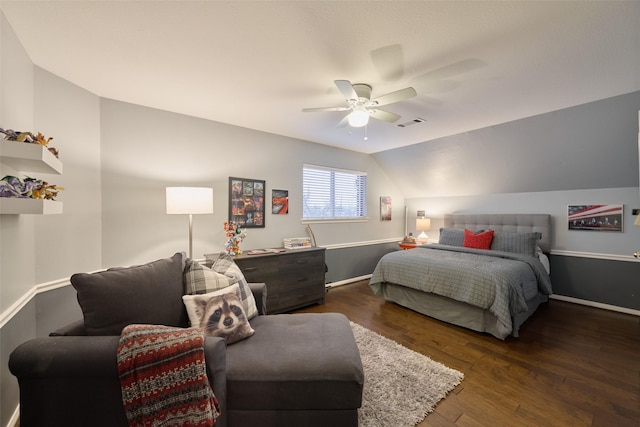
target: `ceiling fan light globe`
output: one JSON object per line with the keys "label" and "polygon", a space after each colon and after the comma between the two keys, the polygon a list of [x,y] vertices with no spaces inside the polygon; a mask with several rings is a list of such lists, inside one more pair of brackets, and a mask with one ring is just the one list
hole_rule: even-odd
{"label": "ceiling fan light globe", "polygon": [[368,123],[369,119],[369,113],[363,109],[357,109],[348,115],[348,122],[350,126],[355,127],[363,127]]}

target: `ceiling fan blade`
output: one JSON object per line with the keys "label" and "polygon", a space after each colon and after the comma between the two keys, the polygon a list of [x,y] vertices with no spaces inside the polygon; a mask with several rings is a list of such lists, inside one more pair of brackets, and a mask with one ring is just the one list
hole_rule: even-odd
{"label": "ceiling fan blade", "polygon": [[404,58],[402,46],[398,44],[394,44],[381,47],[370,52],[370,55],[374,66],[381,77],[386,81],[397,81],[403,76],[404,72],[403,70]]}
{"label": "ceiling fan blade", "polygon": [[348,119],[349,115],[347,115],[335,126],[339,128],[340,128],[344,127],[348,125]]}
{"label": "ceiling fan blade", "polygon": [[301,110],[304,112],[311,112],[332,111],[346,111],[352,109],[349,107],[344,106],[346,107],[336,107],[316,108],[305,108]]}
{"label": "ceiling fan blade", "polygon": [[346,80],[335,80],[334,82],[337,87],[347,100],[357,100],[359,98],[350,81]]}
{"label": "ceiling fan blade", "polygon": [[401,116],[394,113],[393,113],[378,109],[373,109],[375,110],[368,110],[370,114],[371,117],[384,121],[391,123],[393,123],[397,121]]}
{"label": "ceiling fan blade", "polygon": [[416,97],[417,93],[414,88],[408,87],[403,89],[383,95],[372,100],[374,102],[379,106],[393,103],[404,100],[409,98]]}

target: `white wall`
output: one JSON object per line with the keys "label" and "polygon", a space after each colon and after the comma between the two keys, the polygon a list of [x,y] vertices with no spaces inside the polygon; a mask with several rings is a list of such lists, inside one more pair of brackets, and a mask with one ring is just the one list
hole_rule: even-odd
{"label": "white wall", "polygon": [[[266,228],[250,228],[241,249],[281,246],[283,238],[307,235],[302,224],[302,164],[311,163],[368,172],[368,189],[369,221],[360,223],[318,224],[312,226],[319,244],[324,245],[397,238],[404,230],[403,198],[401,192],[370,156],[363,154],[280,136],[111,100],[103,99],[101,103],[103,226],[103,266],[142,262],[188,249],[188,221],[186,215],[166,215],[165,210],[165,186],[205,186],[214,188],[214,215],[194,215],[194,259],[203,258],[204,254],[223,250],[225,241],[223,222],[228,219],[228,177],[238,177],[266,180]],[[286,215],[271,215],[271,189],[289,189],[290,214]],[[392,196],[394,202],[393,222],[379,221],[379,196]]]}
{"label": "white wall", "polygon": [[[32,298],[36,285],[63,279],[78,271],[92,271],[101,267],[101,218],[99,101],[98,97],[33,65],[5,18],[0,14],[1,45],[0,102],[2,114],[0,118],[0,127],[41,133],[54,138],[49,144],[59,149],[64,171],[63,175],[33,174],[29,175],[66,188],[57,198],[64,203],[64,215],[0,215],[0,388],[1,392],[0,425],[6,425],[18,403],[17,382],[7,369],[8,356],[14,347],[37,334],[37,310]],[[16,175],[22,178],[27,174],[0,164],[0,175]],[[55,306],[43,310],[57,310]]]}

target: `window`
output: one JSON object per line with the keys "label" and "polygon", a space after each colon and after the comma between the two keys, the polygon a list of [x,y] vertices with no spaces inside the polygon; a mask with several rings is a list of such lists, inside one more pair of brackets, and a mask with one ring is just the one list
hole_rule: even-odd
{"label": "window", "polygon": [[305,164],[303,168],[303,220],[362,220],[367,218],[366,189],[366,173]]}

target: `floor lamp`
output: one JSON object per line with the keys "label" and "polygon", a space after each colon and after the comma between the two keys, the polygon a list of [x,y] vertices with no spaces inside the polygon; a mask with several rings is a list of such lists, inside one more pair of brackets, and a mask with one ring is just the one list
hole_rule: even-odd
{"label": "floor lamp", "polygon": [[202,187],[166,187],[166,214],[189,214],[189,258],[192,258],[193,246],[192,232],[193,224],[192,214],[208,214],[213,213],[213,189]]}

